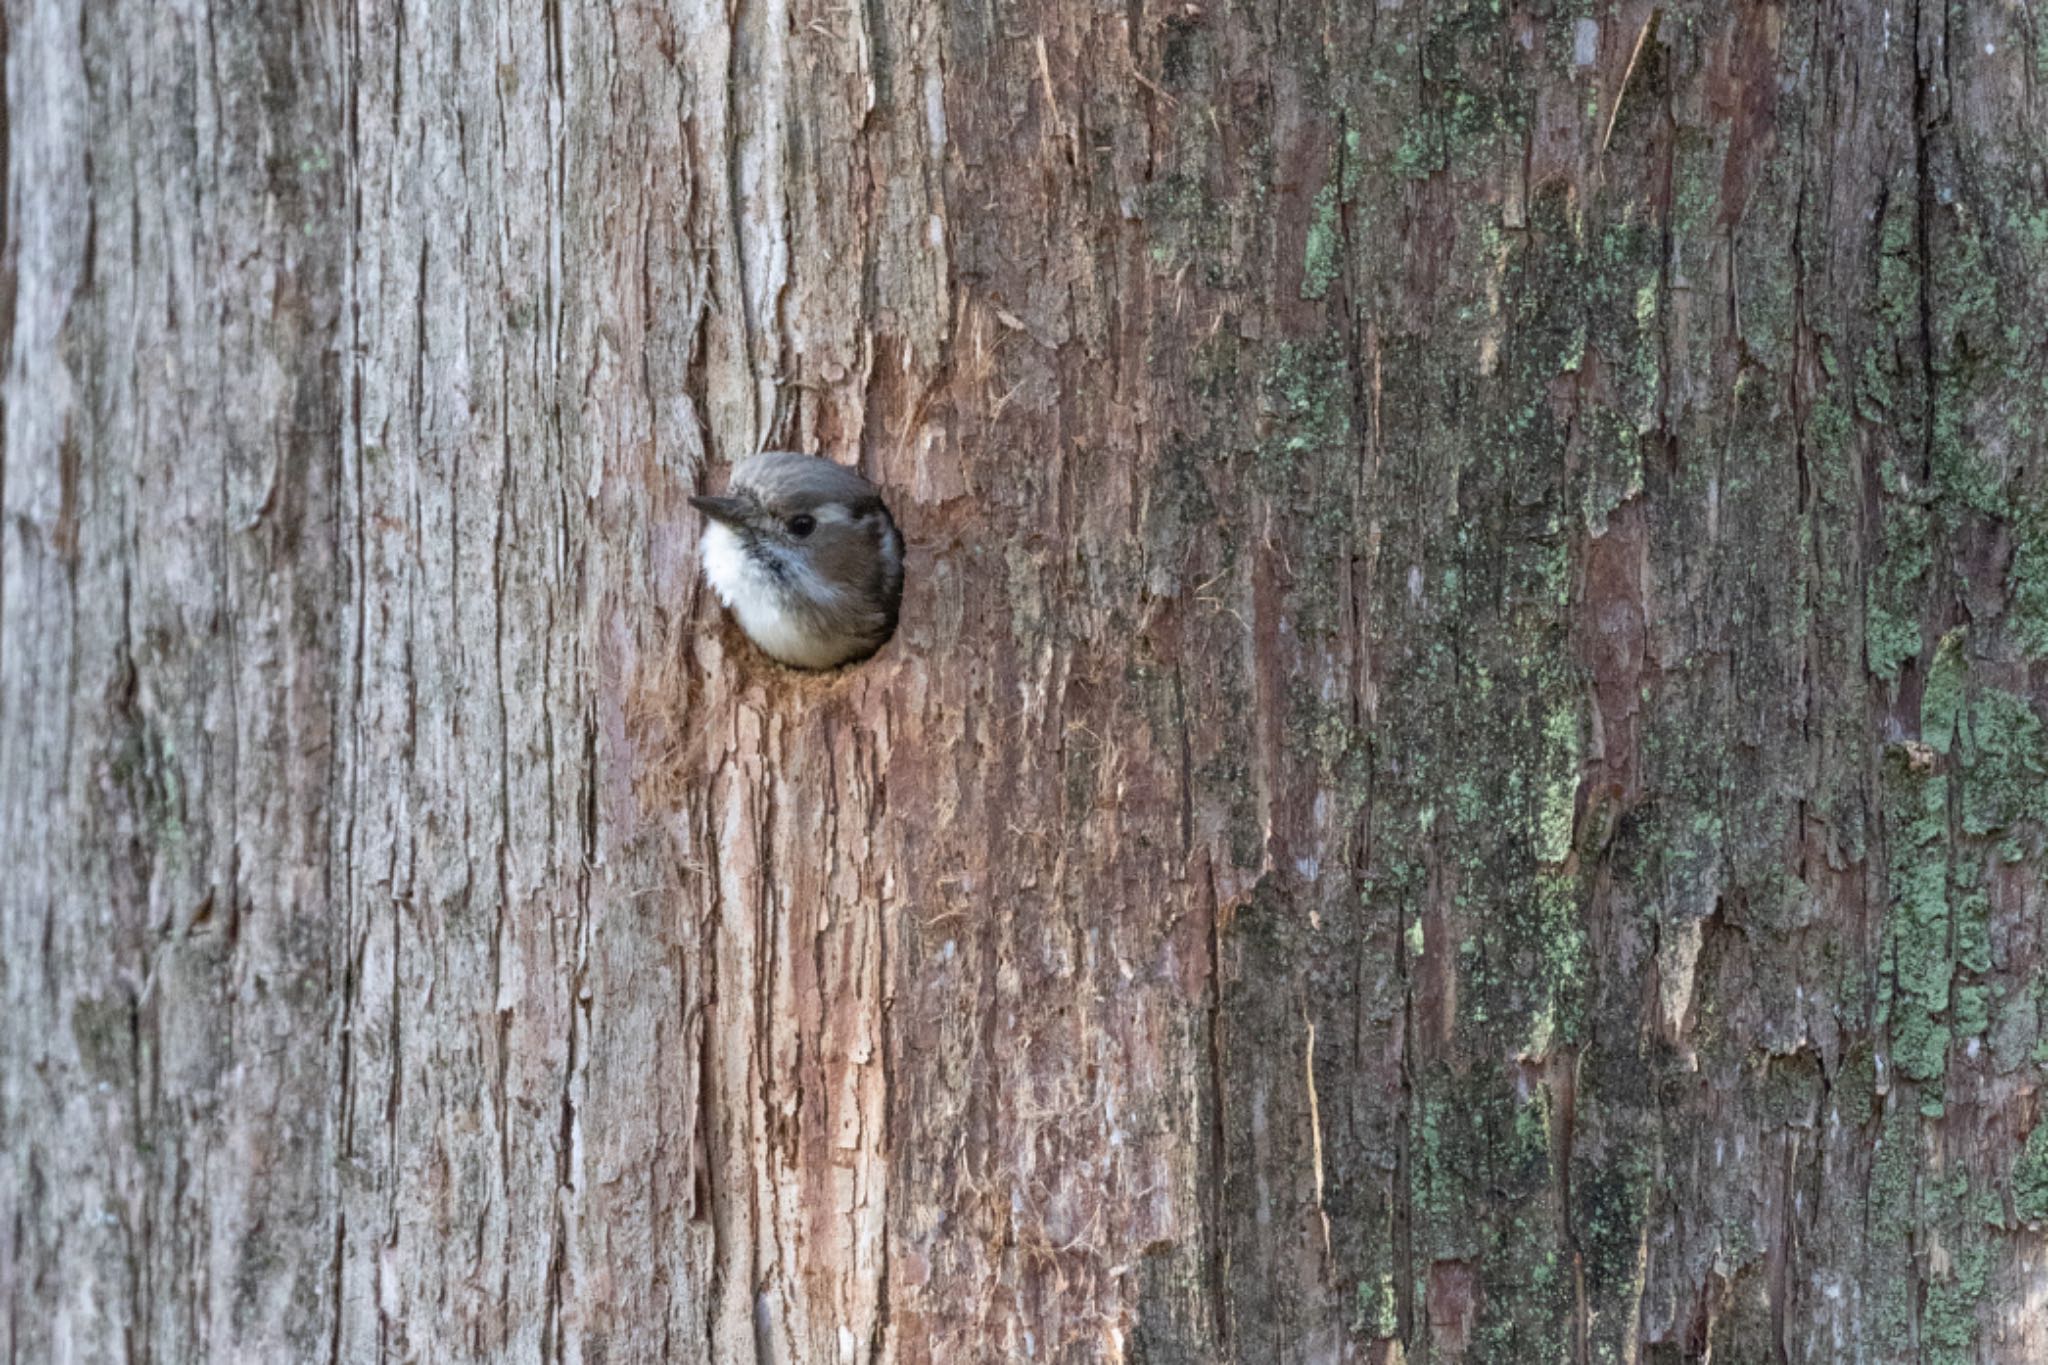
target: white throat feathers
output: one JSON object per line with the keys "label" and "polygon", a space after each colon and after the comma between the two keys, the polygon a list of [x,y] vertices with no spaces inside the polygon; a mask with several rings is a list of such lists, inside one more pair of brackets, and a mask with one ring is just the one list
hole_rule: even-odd
{"label": "white throat feathers", "polygon": [[752,458],[735,470],[728,495],[691,499],[708,517],[699,547],[706,580],[752,642],[777,661],[802,669],[828,669],[869,657],[893,635],[900,601],[903,552],[901,537],[876,491],[858,473],[816,457],[773,452]]}

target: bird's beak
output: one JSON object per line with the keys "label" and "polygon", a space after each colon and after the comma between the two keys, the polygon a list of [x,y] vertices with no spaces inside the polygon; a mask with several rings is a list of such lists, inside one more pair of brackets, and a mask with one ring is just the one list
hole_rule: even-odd
{"label": "bird's beak", "polygon": [[736,527],[744,522],[748,506],[747,501],[741,497],[712,495],[694,495],[689,497],[689,503],[713,520]]}

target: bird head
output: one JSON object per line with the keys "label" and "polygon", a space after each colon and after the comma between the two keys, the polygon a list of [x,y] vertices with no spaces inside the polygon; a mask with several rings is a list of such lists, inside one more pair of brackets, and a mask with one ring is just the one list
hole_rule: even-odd
{"label": "bird head", "polygon": [[707,577],[752,639],[779,660],[802,667],[830,667],[872,654],[894,631],[902,584],[902,540],[876,488],[855,471],[822,458],[786,452],[769,452],[749,458],[734,470],[726,494],[693,496],[689,501],[709,518],[702,546]]}

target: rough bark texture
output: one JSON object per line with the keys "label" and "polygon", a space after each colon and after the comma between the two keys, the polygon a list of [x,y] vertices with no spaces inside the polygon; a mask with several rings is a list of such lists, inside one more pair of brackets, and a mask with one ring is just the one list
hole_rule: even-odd
{"label": "rough bark texture", "polygon": [[[2048,1360],[2048,1122],[2043,1122],[2048,746],[2048,12],[2018,0],[1770,4],[813,0],[7,4],[0,276],[0,1347],[9,1361],[1735,1361]],[[886,486],[913,548],[903,634],[875,663],[823,679],[781,673],[744,647],[696,581],[690,491],[764,444],[854,460]]]}

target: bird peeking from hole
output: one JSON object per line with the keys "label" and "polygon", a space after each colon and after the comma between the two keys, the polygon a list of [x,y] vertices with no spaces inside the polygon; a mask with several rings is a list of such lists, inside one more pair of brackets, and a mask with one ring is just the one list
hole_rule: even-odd
{"label": "bird peeking from hole", "polygon": [[753,455],[734,469],[725,495],[697,495],[688,500],[709,518],[700,545],[705,577],[754,645],[781,663],[801,669],[829,669],[869,658],[891,638],[897,625],[903,578],[903,541],[877,489],[857,472],[825,459],[787,451]]}

